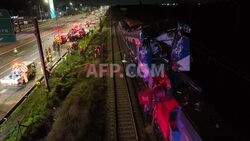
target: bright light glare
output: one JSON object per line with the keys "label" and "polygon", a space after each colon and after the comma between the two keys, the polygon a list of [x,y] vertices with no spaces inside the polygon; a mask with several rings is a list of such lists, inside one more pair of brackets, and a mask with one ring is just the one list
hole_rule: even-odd
{"label": "bright light glare", "polygon": [[44,0],[45,3],[49,3],[49,1],[48,0]]}

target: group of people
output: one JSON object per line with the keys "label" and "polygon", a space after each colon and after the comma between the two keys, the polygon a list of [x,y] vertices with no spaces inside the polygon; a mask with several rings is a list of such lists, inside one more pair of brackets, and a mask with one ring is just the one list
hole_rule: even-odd
{"label": "group of people", "polygon": [[85,51],[83,47],[81,47],[79,48],[79,52],[81,56],[87,57],[92,54],[94,54],[94,57],[97,58],[98,56],[102,56],[102,45],[98,45],[94,48],[93,52],[89,52],[87,53],[83,52]]}
{"label": "group of people", "polygon": [[52,62],[53,61],[52,58],[52,54],[50,46],[47,50],[46,48],[45,51],[46,62]]}

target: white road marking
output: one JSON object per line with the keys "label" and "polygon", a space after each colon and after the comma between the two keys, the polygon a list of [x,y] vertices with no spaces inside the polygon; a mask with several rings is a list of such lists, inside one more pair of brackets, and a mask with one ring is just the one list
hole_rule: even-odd
{"label": "white road marking", "polygon": [[35,55],[39,52],[36,52],[32,54],[31,53],[30,57],[36,56]]}
{"label": "white road marking", "polygon": [[9,68],[4,71],[0,73],[0,75],[1,75],[10,70],[12,69],[10,68]]}
{"label": "white road marking", "polygon": [[16,55],[19,55],[25,52],[23,51],[20,52]]}
{"label": "white road marking", "polygon": [[6,89],[2,89],[4,90],[0,91],[0,94],[2,94],[6,92],[8,90]]}
{"label": "white road marking", "polygon": [[3,68],[15,61],[19,59],[17,58],[4,65],[0,67],[1,70]]}
{"label": "white road marking", "polygon": [[39,59],[39,57],[37,57],[33,60],[35,60]]}
{"label": "white road marking", "polygon": [[[33,39],[33,40],[27,42],[16,47],[17,49],[23,46],[35,41],[37,39]],[[43,38],[56,32],[58,32],[58,30],[56,30],[43,36],[40,38]],[[2,53],[1,52],[0,56],[9,52],[13,51],[13,49],[10,50]]]}

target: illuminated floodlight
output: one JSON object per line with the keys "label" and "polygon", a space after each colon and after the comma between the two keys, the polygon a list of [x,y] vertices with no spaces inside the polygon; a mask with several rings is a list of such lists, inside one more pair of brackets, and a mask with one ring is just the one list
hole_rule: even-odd
{"label": "illuminated floodlight", "polygon": [[44,0],[45,3],[49,3],[49,1],[48,0]]}
{"label": "illuminated floodlight", "polygon": [[72,2],[68,3],[72,6],[73,6],[73,3]]}
{"label": "illuminated floodlight", "polygon": [[55,12],[53,0],[49,0],[50,14],[52,19],[56,18],[56,13]]}

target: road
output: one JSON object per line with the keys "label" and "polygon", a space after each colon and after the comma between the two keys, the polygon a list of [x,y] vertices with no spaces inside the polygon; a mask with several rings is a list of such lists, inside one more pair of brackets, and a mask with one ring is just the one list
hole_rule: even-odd
{"label": "road", "polygon": [[[17,48],[18,52],[16,55],[11,47],[3,52],[0,51],[0,79],[7,75],[11,73],[11,67],[14,63],[26,61],[30,61],[34,60],[37,64],[37,76],[35,77],[40,77],[42,76],[41,69],[41,65],[38,51],[36,41],[34,35],[26,35],[29,36],[22,39],[20,39],[20,41],[24,41],[23,43],[14,45],[14,48]],[[0,84],[0,119],[2,119],[15,105],[25,94],[34,84],[34,80],[29,82],[26,86],[21,87],[15,86],[4,86]],[[61,28],[60,29],[52,30],[52,29],[56,27],[57,24],[46,25],[46,26],[41,27],[41,35],[43,48],[44,50],[47,48],[52,46],[53,41],[54,37],[58,32],[63,33],[68,33],[69,29],[70,29],[72,24],[76,22],[80,22],[82,23],[87,19],[95,18],[91,15],[90,15],[84,19],[83,20],[82,15],[77,15],[75,16],[70,18],[66,18],[63,20],[58,21]],[[53,61],[54,63],[60,58],[57,52],[53,52]],[[61,54],[64,54],[66,51],[66,47],[62,47]],[[27,42],[25,41],[27,37],[32,37]],[[0,49],[5,47],[3,46],[4,47],[0,47]],[[9,47],[7,46],[6,46],[7,49]]]}
{"label": "road", "polygon": [[[62,26],[67,23],[72,21],[72,17],[68,16],[66,17],[62,17],[56,20],[50,21],[51,22],[42,23],[40,24],[39,22],[39,26],[40,32],[48,31],[48,30],[52,29],[57,26]],[[32,35],[28,34],[21,34],[17,33],[16,37],[17,41],[19,41],[32,37]],[[23,32],[27,32],[34,31],[34,27],[31,23],[30,26],[31,27],[27,27],[20,30]],[[14,43],[0,43],[0,48],[7,45],[12,44]]]}

